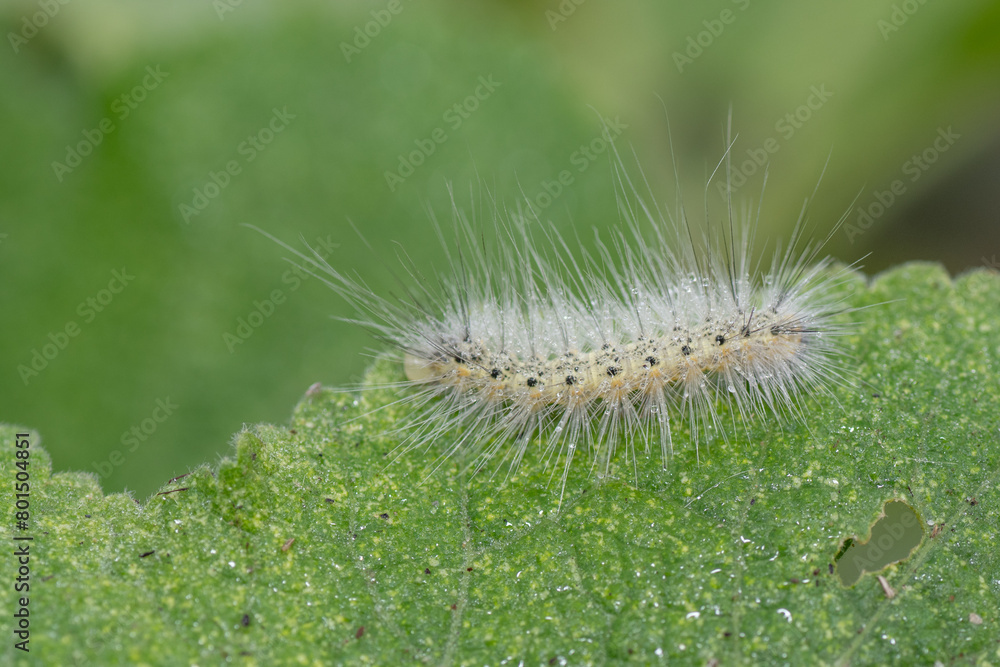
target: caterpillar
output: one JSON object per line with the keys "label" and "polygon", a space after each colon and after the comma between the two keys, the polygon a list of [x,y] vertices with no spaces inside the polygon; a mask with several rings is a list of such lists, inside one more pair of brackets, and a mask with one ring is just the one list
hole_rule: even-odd
{"label": "caterpillar", "polygon": [[701,434],[713,429],[725,434],[718,407],[727,403],[741,422],[769,415],[802,419],[802,397],[852,383],[838,339],[852,327],[839,316],[850,311],[837,288],[853,266],[835,267],[832,259],[820,254],[833,232],[822,241],[808,240],[803,232],[807,200],[784,251],[778,246],[766,272],[753,258],[757,220],[747,208],[738,214],[729,200],[727,220],[697,235],[681,204],[670,214],[631,178],[614,151],[614,183],[622,223],[612,229],[609,243],[595,233],[596,250],[577,249],[530,211],[502,216],[496,206],[492,248],[452,196],[454,247],[445,246],[449,268],[428,279],[405,258],[400,297],[390,299],[375,293],[361,280],[338,271],[316,252],[303,252],[262,231],[356,309],[356,321],[387,346],[407,378],[393,385],[413,415],[402,426],[401,453],[435,444],[445,432],[458,432],[439,462],[466,448],[475,473],[497,458],[512,474],[533,442],[544,448],[546,458],[562,459],[562,488],[577,451],[586,446],[592,466],[604,475],[622,445],[634,459],[638,445],[648,454],[656,447],[665,466],[674,452],[673,425],[687,420],[697,456]]}

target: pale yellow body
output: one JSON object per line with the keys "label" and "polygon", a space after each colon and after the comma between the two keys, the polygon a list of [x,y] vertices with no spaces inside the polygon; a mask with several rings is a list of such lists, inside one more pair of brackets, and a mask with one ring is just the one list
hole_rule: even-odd
{"label": "pale yellow body", "polygon": [[693,337],[673,338],[664,337],[626,343],[586,352],[572,352],[550,359],[522,359],[505,354],[492,353],[484,341],[455,344],[456,357],[427,360],[408,354],[404,363],[406,375],[411,381],[436,383],[451,386],[460,391],[474,391],[487,400],[516,402],[535,406],[562,405],[662,391],[665,385],[680,386],[704,381],[705,376],[729,378],[741,382],[746,370],[779,366],[800,352],[805,343],[803,333],[767,325],[729,337],[713,328]]}

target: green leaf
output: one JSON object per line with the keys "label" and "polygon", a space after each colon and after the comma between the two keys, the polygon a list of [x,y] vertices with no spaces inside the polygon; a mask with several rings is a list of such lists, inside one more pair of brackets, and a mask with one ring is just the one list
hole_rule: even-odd
{"label": "green leaf", "polygon": [[[5,545],[30,534],[30,655],[15,650],[9,632],[3,648],[4,664],[244,664],[505,664],[710,663],[993,663],[1000,661],[1000,431],[1000,279],[995,272],[977,270],[952,281],[938,266],[909,263],[866,284],[860,275],[849,286],[853,305],[882,304],[853,314],[859,326],[847,342],[860,382],[808,403],[808,424],[758,422],[707,448],[680,447],[664,472],[656,455],[626,461],[621,453],[611,475],[599,480],[577,461],[560,509],[558,475],[533,451],[510,481],[463,474],[465,462],[452,457],[424,479],[446,442],[388,463],[399,413],[388,392],[310,392],[297,407],[289,427],[257,425],[237,435],[231,457],[170,482],[143,506],[122,493],[105,496],[90,473],[50,473],[50,460],[31,432],[29,530],[14,525],[15,427],[2,427],[2,501],[10,511],[0,527]],[[845,588],[833,571],[846,540],[878,542],[872,527],[888,500],[904,501],[920,517],[924,534],[910,556]],[[2,609],[11,627],[18,564],[8,548],[3,560]],[[368,376],[372,382],[398,377],[399,369],[382,362]]]}

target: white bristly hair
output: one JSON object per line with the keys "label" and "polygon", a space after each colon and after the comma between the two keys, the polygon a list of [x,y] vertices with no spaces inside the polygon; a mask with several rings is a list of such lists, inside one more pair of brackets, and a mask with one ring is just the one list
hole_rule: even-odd
{"label": "white bristly hair", "polygon": [[[658,448],[665,466],[675,448],[671,425],[687,420],[697,450],[700,432],[722,428],[718,406],[730,404],[735,419],[749,420],[770,415],[803,419],[801,398],[851,381],[837,338],[852,327],[840,315],[848,311],[836,289],[851,267],[836,268],[820,253],[827,240],[810,242],[803,235],[805,205],[785,250],[776,249],[766,272],[751,258],[759,212],[736,214],[730,201],[728,219],[713,232],[695,236],[680,204],[672,215],[656,207],[643,180],[643,195],[615,156],[615,174],[622,225],[613,230],[610,244],[597,239],[596,253],[574,249],[553,229],[532,216],[497,213],[492,253],[478,229],[452,200],[456,244],[449,254],[449,268],[427,280],[407,262],[402,297],[391,301],[329,265],[319,254],[298,251],[268,234],[357,310],[356,321],[389,346],[408,378],[396,384],[413,415],[403,425],[399,454],[438,442],[452,442],[440,461],[466,448],[477,471],[496,458],[514,472],[532,442],[544,448],[545,460],[561,461],[563,487],[577,449],[587,446],[591,465],[605,474],[619,445],[630,455]],[[452,441],[440,437],[453,431],[459,433]]]}

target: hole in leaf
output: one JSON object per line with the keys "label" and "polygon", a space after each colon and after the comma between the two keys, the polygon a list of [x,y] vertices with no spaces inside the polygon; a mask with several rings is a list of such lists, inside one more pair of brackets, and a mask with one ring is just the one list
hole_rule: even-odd
{"label": "hole in leaf", "polygon": [[861,542],[854,538],[847,538],[835,557],[837,574],[842,584],[849,586],[855,585],[865,572],[872,573],[877,572],[892,564],[906,559],[922,540],[924,531],[921,520],[913,508],[903,501],[892,500],[885,503],[881,515],[872,526],[870,530],[870,537],[866,542]]}

